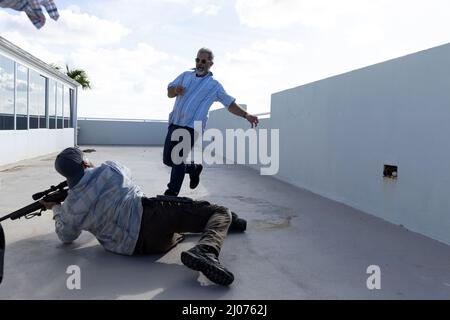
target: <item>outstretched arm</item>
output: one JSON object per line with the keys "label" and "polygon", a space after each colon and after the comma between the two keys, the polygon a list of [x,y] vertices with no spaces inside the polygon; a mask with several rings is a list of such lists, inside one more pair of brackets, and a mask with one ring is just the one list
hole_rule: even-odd
{"label": "outstretched arm", "polygon": [[238,105],[234,102],[228,107],[228,111],[236,115],[244,118],[249,122],[251,123],[252,127],[256,127],[259,122],[258,118],[248,113]]}

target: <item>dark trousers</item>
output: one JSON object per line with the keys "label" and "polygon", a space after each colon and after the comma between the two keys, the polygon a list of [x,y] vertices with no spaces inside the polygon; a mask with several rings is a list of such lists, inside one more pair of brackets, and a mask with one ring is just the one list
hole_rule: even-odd
{"label": "dark trousers", "polygon": [[172,168],[169,182],[167,186],[169,190],[177,194],[178,195],[182,185],[184,178],[185,174],[189,174],[194,172],[196,168],[196,165],[192,163],[186,165],[185,161],[188,155],[190,150],[187,150],[189,152],[180,152],[180,157],[183,157],[183,162],[179,164],[176,164],[173,162],[171,154],[173,149],[178,143],[183,141],[183,136],[177,141],[171,141],[172,133],[177,129],[185,129],[189,134],[190,141],[190,145],[191,149],[194,144],[196,138],[194,129],[189,127],[184,127],[170,124],[168,128],[168,132],[165,141],[163,153],[163,163],[168,166]]}
{"label": "dark trousers", "polygon": [[134,254],[142,254],[165,253],[182,241],[184,237],[179,233],[202,233],[201,237],[198,244],[207,245],[212,247],[219,253],[231,222],[231,211],[227,208],[209,203],[205,201],[193,201],[188,203],[173,201],[160,201],[142,197],[143,211],[139,235],[135,249]]}
{"label": "dark trousers", "polygon": [[0,283],[2,282],[3,276],[4,259],[5,247],[5,239],[4,232],[0,223]]}

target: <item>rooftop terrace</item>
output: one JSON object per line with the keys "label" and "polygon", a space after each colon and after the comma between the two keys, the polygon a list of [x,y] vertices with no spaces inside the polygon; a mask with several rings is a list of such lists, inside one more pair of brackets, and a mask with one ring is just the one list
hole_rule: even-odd
{"label": "rooftop terrace", "polygon": [[[199,274],[182,265],[179,256],[181,251],[194,245],[198,235],[188,236],[185,241],[166,255],[152,255],[144,257],[127,257],[106,252],[92,235],[85,232],[71,245],[62,245],[56,236],[50,212],[30,220],[8,221],[2,223],[7,240],[4,279],[0,287],[0,299],[423,299],[448,299],[450,295],[450,248],[446,245],[369,215],[267,176],[260,176],[258,172],[245,166],[217,165],[205,168],[200,185],[196,190],[182,189],[182,195],[206,200],[227,206],[248,220],[248,230],[242,234],[230,234],[223,247],[221,260],[235,275],[235,282],[227,288],[214,285]],[[55,154],[0,167],[0,214],[5,215],[31,202],[31,194],[63,181],[53,168]],[[87,156],[96,164],[109,160],[116,160],[130,168],[136,181],[149,197],[164,192],[170,171],[162,163],[162,147],[111,147],[83,146],[82,149],[96,149]],[[78,265],[81,270],[81,290],[67,290],[67,267],[71,265]],[[368,290],[366,282],[369,275],[366,271],[369,265],[378,265],[381,270],[381,290]]]}

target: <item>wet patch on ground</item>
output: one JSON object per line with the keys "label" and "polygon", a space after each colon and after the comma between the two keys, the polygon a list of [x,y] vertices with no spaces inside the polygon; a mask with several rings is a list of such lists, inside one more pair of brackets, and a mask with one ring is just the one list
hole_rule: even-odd
{"label": "wet patch on ground", "polygon": [[[248,223],[248,229],[269,230],[277,230],[289,228],[291,225],[291,219],[298,217],[293,208],[274,203],[262,198],[248,197],[235,195],[237,196],[229,196],[219,197],[222,199],[217,201],[217,203],[224,203],[234,211],[239,216],[245,219],[249,219],[249,212],[255,218],[255,213],[259,219],[251,219]],[[233,205],[228,201],[223,199],[231,199],[233,203],[237,200],[238,203]],[[240,208],[240,210],[233,210],[234,206]],[[208,201],[215,202],[214,199],[208,199]]]}
{"label": "wet patch on ground", "polygon": [[266,219],[262,220],[256,219],[257,220],[252,220],[249,226],[249,228],[262,229],[268,230],[273,229],[283,229],[287,228],[291,226],[291,220],[294,216],[287,216],[289,217],[285,217],[277,219]]}
{"label": "wet patch on ground", "polygon": [[281,219],[289,219],[289,220],[293,217],[297,217],[297,213],[294,213],[294,209],[289,207],[284,206],[268,201],[265,199],[256,198],[239,196],[231,196],[230,198],[236,199],[241,203],[240,206],[245,207],[244,205],[256,208],[253,210],[259,214],[268,216],[277,217]]}
{"label": "wet patch on ground", "polygon": [[238,201],[242,204],[258,207],[258,212],[265,214],[278,213],[285,216],[288,215],[297,216],[294,214],[292,214],[293,210],[292,208],[273,203],[265,199],[249,197],[239,196],[232,196],[223,198],[231,198]]}

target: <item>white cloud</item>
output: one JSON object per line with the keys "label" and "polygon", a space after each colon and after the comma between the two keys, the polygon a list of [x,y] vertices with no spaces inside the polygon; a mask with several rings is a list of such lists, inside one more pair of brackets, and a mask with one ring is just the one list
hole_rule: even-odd
{"label": "white cloud", "polygon": [[426,33],[432,36],[437,17],[439,22],[443,20],[450,10],[450,3],[446,0],[434,0],[426,2],[422,0],[380,0],[376,1],[370,0],[271,0],[236,0],[235,8],[242,24],[253,28],[270,29],[288,29],[289,34],[295,32],[295,27],[310,27],[322,29],[329,34],[338,34],[343,31],[354,31],[357,38],[358,28],[362,27],[369,32],[367,36],[374,35],[378,37],[382,34],[400,29],[414,33]]}
{"label": "white cloud", "polygon": [[162,0],[169,4],[183,5],[184,6],[191,7],[194,14],[202,14],[208,16],[216,16],[221,9],[223,5],[223,0]]}
{"label": "white cloud", "polygon": [[167,85],[177,73],[172,66],[174,59],[166,53],[160,51],[145,43],[139,43],[136,47],[129,49],[120,48],[116,49],[103,48],[99,49],[92,48],[76,50],[71,56],[75,66],[81,66],[88,71],[93,84],[93,90],[80,92],[80,116],[91,116],[133,118],[152,118],[165,119],[170,111],[171,103],[166,95]]}
{"label": "white cloud", "polygon": [[106,84],[108,85],[116,82],[131,81],[143,79],[147,76],[153,74],[155,69],[164,61],[168,61],[168,55],[155,49],[149,45],[144,43],[139,43],[136,48],[130,49],[119,48],[117,49],[109,49],[105,48],[97,49],[81,49],[74,52],[71,56],[75,64],[83,65],[92,73],[93,80],[97,80],[97,87],[100,88]]}
{"label": "white cloud", "polygon": [[[248,103],[250,110],[268,109],[271,93],[328,77],[449,42],[450,21],[447,16],[450,9],[450,2],[443,0],[435,0],[426,2],[418,0],[375,1],[363,0],[316,0],[312,1],[298,0],[236,0],[235,8],[242,25],[254,29],[261,35],[260,39],[248,45],[243,46],[227,55],[226,67],[215,66],[225,77],[230,93],[236,92],[244,103]],[[264,40],[269,34],[272,40]]]}
{"label": "white cloud", "polygon": [[251,27],[260,28],[285,28],[300,25],[327,28],[334,26],[339,18],[349,14],[362,13],[370,11],[373,1],[365,0],[313,0],[236,0],[235,7],[242,23]]}
{"label": "white cloud", "polygon": [[[446,0],[432,0],[427,2],[419,0],[238,0],[234,2],[220,0],[163,0],[157,1],[131,0],[125,5],[119,0],[105,0],[105,7],[100,0],[83,7],[73,6],[60,10],[61,18],[56,22],[50,19],[42,30],[36,30],[25,15],[16,15],[0,9],[0,34],[46,62],[63,64],[67,62],[72,66],[85,69],[92,79],[93,90],[80,92],[80,116],[152,118],[166,119],[174,103],[166,97],[166,84],[193,63],[191,57],[200,46],[207,45],[216,52],[215,64],[212,70],[230,94],[237,98],[237,102],[248,104],[250,112],[268,111],[271,93],[448,42],[450,1]],[[238,18],[242,24],[226,25]]]}
{"label": "white cloud", "polygon": [[[171,4],[180,4],[185,5],[189,4],[190,0],[162,0],[162,2],[165,2]],[[138,0],[134,0],[134,1],[141,2],[143,1]]]}
{"label": "white cloud", "polygon": [[118,23],[99,18],[93,15],[80,12],[78,7],[72,6],[70,10],[59,10],[61,16],[56,22],[51,19],[47,19],[45,26],[41,29],[36,29],[23,12],[19,15],[14,15],[2,10],[0,13],[0,26],[1,30],[11,30],[2,33],[7,37],[11,32],[15,32],[32,43],[39,39],[39,44],[48,46],[55,45],[79,46],[88,47],[98,47],[117,43],[132,31]]}
{"label": "white cloud", "polygon": [[216,16],[220,10],[221,8],[220,6],[213,4],[208,4],[204,5],[199,5],[194,8],[193,12],[196,14],[204,14],[208,16]]}
{"label": "white cloud", "polygon": [[63,53],[53,50],[45,45],[41,44],[40,42],[34,41],[28,37],[17,31],[6,31],[0,35],[17,46],[25,50],[36,57],[45,62],[50,64],[55,63],[53,64],[64,65],[67,61],[66,57]]}
{"label": "white cloud", "polygon": [[[223,84],[228,93],[236,98],[238,103],[247,104],[249,111],[256,113],[269,111],[271,93],[284,89],[299,81],[303,78],[302,72],[298,66],[305,61],[300,58],[305,56],[304,49],[302,44],[279,40],[271,38],[266,40],[253,42],[247,46],[235,51],[227,53],[224,59],[214,65],[214,72],[217,77]],[[214,107],[221,106],[217,103]]]}
{"label": "white cloud", "polygon": [[139,43],[130,48],[116,46],[132,31],[118,23],[99,18],[93,15],[81,12],[80,8],[73,6],[68,10],[60,10],[60,18],[57,25],[48,23],[40,30],[36,30],[25,15],[14,15],[0,10],[0,25],[3,29],[2,36],[47,63],[54,63],[63,66],[67,63],[73,68],[81,68],[87,71],[92,84],[92,90],[79,92],[79,116],[85,116],[152,118],[166,118],[170,110],[166,110],[171,105],[166,96],[166,86],[176,74],[173,67],[180,63],[180,58],[172,57],[169,65],[169,55],[144,42]]}

